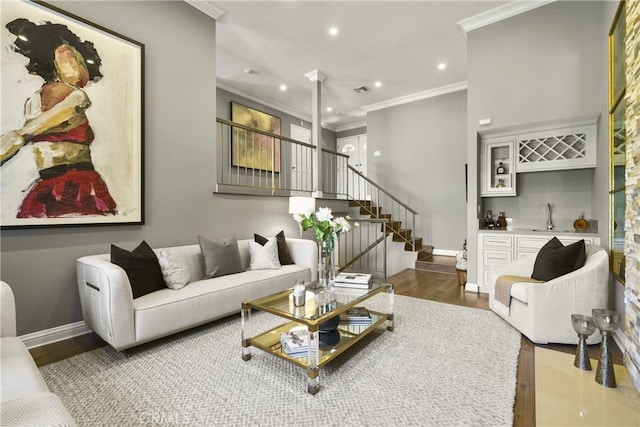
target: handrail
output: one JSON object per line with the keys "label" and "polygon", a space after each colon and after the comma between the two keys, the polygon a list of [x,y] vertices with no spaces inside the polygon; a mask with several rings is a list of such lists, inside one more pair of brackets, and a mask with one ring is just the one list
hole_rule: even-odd
{"label": "handrail", "polygon": [[410,212],[415,215],[419,213],[404,203],[400,201],[389,192],[381,187],[380,185],[374,182],[365,176],[350,165],[347,167],[353,172],[368,182],[373,186],[384,193],[386,195],[401,206]]}
{"label": "handrail", "polygon": [[335,155],[347,158],[350,156],[339,152],[324,148],[322,148],[321,151],[324,152]]}
{"label": "handrail", "polygon": [[227,125],[233,127],[240,128],[249,131],[272,137],[276,139],[290,142],[310,148],[317,149],[315,145],[310,144],[300,141],[266,131],[254,128],[247,126],[231,121],[220,118],[216,118],[216,122]]}

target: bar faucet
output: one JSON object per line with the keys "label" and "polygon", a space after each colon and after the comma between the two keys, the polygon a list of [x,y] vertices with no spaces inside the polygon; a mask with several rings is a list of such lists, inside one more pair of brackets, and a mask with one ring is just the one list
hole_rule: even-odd
{"label": "bar faucet", "polygon": [[547,207],[547,223],[546,227],[547,231],[551,231],[553,228],[553,226],[551,216],[551,205],[548,203],[546,207]]}

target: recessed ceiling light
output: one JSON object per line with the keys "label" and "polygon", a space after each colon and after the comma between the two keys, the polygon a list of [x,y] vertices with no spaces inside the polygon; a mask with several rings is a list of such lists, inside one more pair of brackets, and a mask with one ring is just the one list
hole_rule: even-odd
{"label": "recessed ceiling light", "polygon": [[287,86],[285,84],[281,84],[279,88],[280,88],[281,91],[285,91],[287,90]]}
{"label": "recessed ceiling light", "polygon": [[338,28],[336,27],[331,27],[329,30],[329,34],[333,36],[336,36],[338,33]]}
{"label": "recessed ceiling light", "polygon": [[374,84],[376,88],[377,87],[378,88],[382,86],[382,83],[380,81],[376,81]]}
{"label": "recessed ceiling light", "polygon": [[440,70],[444,70],[446,67],[446,63],[442,62],[438,64],[438,69]]}
{"label": "recessed ceiling light", "polygon": [[332,107],[327,107],[326,110],[328,112],[332,112]]}

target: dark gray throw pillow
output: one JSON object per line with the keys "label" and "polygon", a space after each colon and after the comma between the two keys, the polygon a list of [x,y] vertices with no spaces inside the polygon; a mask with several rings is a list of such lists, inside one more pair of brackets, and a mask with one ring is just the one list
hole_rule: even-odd
{"label": "dark gray throw pillow", "polygon": [[161,289],[167,288],[163,278],[161,269],[156,255],[150,246],[144,240],[132,251],[128,251],[112,244],[110,254],[112,263],[117,265],[124,269],[129,279],[133,294],[134,299]]}
{"label": "dark gray throw pillow", "polygon": [[[290,265],[295,263],[292,258],[288,247],[286,241],[285,235],[283,230],[276,235],[279,259],[281,265]],[[254,233],[254,241],[259,244],[264,246],[268,240],[267,238],[258,234]]]}
{"label": "dark gray throw pillow", "polygon": [[545,244],[539,251],[534,264],[533,272],[531,277],[537,280],[548,281],[581,268],[586,263],[585,241],[581,240],[572,244],[565,246],[554,236],[550,241]]}
{"label": "dark gray throw pillow", "polygon": [[215,241],[199,236],[198,240],[204,260],[205,266],[205,279],[207,279],[245,271],[242,262],[241,256],[235,236],[231,236]]}

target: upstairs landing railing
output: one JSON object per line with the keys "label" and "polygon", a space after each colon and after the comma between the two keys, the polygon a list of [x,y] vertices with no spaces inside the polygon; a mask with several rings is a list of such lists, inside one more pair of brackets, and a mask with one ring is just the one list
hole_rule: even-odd
{"label": "upstairs landing railing", "polygon": [[[223,119],[217,118],[217,153],[216,192],[238,194],[286,196],[311,196],[316,190],[313,186],[313,160],[317,147],[313,145]],[[386,260],[386,233],[393,232],[396,240],[403,241],[412,248],[416,248],[415,228],[417,212],[348,164],[349,156],[332,150],[320,149],[321,160],[320,189],[324,198],[352,200],[367,214],[371,215],[372,220],[367,222],[367,230],[373,224],[386,232],[374,239],[355,239],[344,247],[342,253],[346,255],[338,264],[352,269],[364,268],[362,262],[367,259],[370,268],[374,259],[379,263],[379,253],[383,253]],[[373,253],[374,247],[384,243],[384,251]],[[386,278],[386,266],[383,272]]]}

